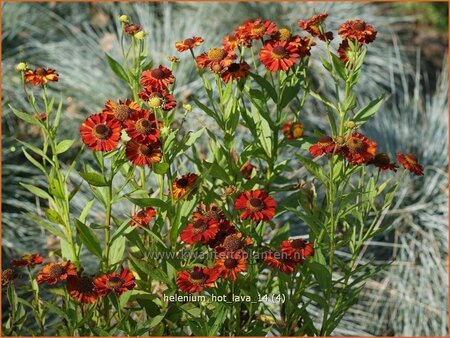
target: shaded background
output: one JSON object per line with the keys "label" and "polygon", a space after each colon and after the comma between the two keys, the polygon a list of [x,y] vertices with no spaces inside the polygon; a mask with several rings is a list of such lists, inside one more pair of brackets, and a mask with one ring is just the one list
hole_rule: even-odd
{"label": "shaded background", "polygon": [[[327,28],[336,32],[339,25],[347,19],[361,18],[379,30],[377,41],[370,45],[363,76],[358,87],[359,103],[363,105],[382,93],[390,93],[390,98],[375,119],[365,126],[363,132],[378,142],[379,148],[393,154],[398,151],[415,153],[426,169],[424,177],[407,179],[400,190],[393,207],[386,217],[392,224],[388,231],[367,244],[366,257],[380,263],[393,261],[389,268],[368,281],[358,304],[353,307],[334,333],[338,335],[448,335],[447,325],[448,189],[447,163],[448,101],[447,53],[448,3],[305,3],[48,3],[3,3],[2,75],[3,97],[2,115],[3,169],[2,175],[3,267],[8,267],[10,258],[28,252],[49,252],[59,244],[27,216],[27,212],[42,214],[38,201],[17,183],[22,182],[35,183],[45,178],[27,162],[21,152],[17,139],[39,144],[38,131],[18,121],[8,108],[9,104],[26,111],[27,105],[24,100],[18,76],[14,68],[18,62],[25,61],[31,66],[55,67],[61,79],[51,92],[58,95],[61,90],[65,99],[63,128],[64,138],[78,138],[79,125],[89,114],[100,111],[106,99],[128,97],[128,91],[110,71],[104,57],[105,52],[119,59],[118,37],[120,26],[116,17],[124,13],[143,26],[148,35],[149,52],[156,64],[167,64],[166,58],[170,55],[180,56],[181,62],[175,75],[178,83],[175,96],[180,103],[188,102],[191,94],[202,97],[201,84],[188,55],[177,53],[173,43],[193,35],[203,36],[205,49],[219,44],[223,36],[232,32],[236,26],[246,18],[261,17],[298,31],[296,22],[324,10],[329,12]],[[325,129],[327,123],[313,101],[307,103],[301,114],[308,129]],[[332,83],[323,72],[317,57],[313,57],[311,72],[315,88],[325,93],[331,90]],[[196,130],[200,125],[215,126],[203,113],[195,109],[184,126],[185,130]],[[90,197],[88,190],[82,190],[74,201],[74,214],[78,214]],[[99,206],[92,210],[94,217],[102,218],[103,211]],[[68,164],[77,149],[65,154]],[[80,181],[76,174],[71,178],[74,185]],[[334,51],[340,39],[333,41]],[[300,224],[293,224],[293,228],[302,229]]]}

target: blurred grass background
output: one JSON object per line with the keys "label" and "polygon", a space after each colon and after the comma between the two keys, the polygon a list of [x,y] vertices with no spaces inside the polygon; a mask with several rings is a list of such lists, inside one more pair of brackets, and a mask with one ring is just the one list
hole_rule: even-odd
{"label": "blurred grass background", "polygon": [[[424,178],[408,179],[400,191],[394,207],[385,217],[393,224],[386,233],[367,244],[366,258],[382,262],[394,261],[391,266],[368,282],[358,303],[344,319],[334,334],[341,335],[448,335],[448,280],[447,273],[448,251],[448,137],[448,100],[447,51],[448,3],[348,3],[344,2],[260,3],[3,3],[2,107],[3,179],[2,191],[3,267],[8,266],[10,258],[28,252],[48,252],[58,244],[25,214],[42,212],[37,200],[19,186],[19,182],[37,183],[44,178],[28,164],[21,152],[17,139],[39,144],[38,132],[18,121],[9,110],[8,104],[27,110],[19,80],[14,68],[18,62],[25,61],[31,66],[48,66],[56,69],[60,75],[60,82],[52,87],[51,93],[64,96],[64,138],[78,138],[78,126],[87,115],[100,110],[106,100],[126,97],[129,93],[110,71],[104,57],[105,51],[118,58],[118,15],[126,14],[142,24],[149,37],[150,54],[157,63],[167,64],[166,59],[169,55],[179,56],[182,60],[176,73],[177,79],[176,99],[180,102],[187,102],[193,93],[201,97],[200,84],[188,55],[176,53],[174,42],[193,35],[201,35],[205,40],[204,49],[219,45],[223,36],[230,33],[243,19],[259,17],[272,20],[280,25],[296,29],[297,20],[325,10],[330,12],[326,27],[334,31],[347,19],[360,18],[373,25],[379,32],[377,41],[370,45],[363,77],[358,87],[360,105],[386,91],[392,95],[374,120],[363,131],[378,141],[379,149],[393,154],[397,151],[414,151],[426,169]],[[326,128],[326,121],[312,100],[302,112],[305,124],[309,130]],[[318,61],[318,57],[313,57],[311,72],[317,89],[325,93],[332,88]],[[196,109],[183,128],[194,131],[200,125],[214,126]],[[74,214],[78,213],[90,198],[88,190],[83,188],[75,200]],[[101,218],[104,212],[98,207],[92,210],[95,217]],[[69,164],[76,149],[64,155]],[[75,186],[80,178],[73,174],[72,182]],[[332,44],[337,49],[337,39]]]}

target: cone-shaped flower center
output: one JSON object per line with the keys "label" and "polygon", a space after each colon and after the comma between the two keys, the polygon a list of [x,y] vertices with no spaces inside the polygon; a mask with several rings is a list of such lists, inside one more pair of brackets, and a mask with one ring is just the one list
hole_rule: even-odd
{"label": "cone-shaped flower center", "polygon": [[162,98],[157,94],[155,94],[149,97],[148,103],[149,107],[155,109],[161,107],[162,103]]}
{"label": "cone-shaped flower center", "polygon": [[225,55],[225,51],[223,49],[219,48],[212,48],[208,51],[207,55],[209,60],[214,62],[218,62],[222,60],[223,59]]}
{"label": "cone-shaped flower center", "polygon": [[139,218],[143,218],[147,217],[147,212],[146,214],[145,210],[141,210],[135,215]]}
{"label": "cone-shaped flower center", "polygon": [[184,44],[188,46],[192,46],[195,42],[195,40],[191,38],[186,39],[184,40]]}
{"label": "cone-shaped flower center", "polygon": [[273,48],[272,52],[272,56],[276,59],[281,59],[287,56],[287,51],[284,47],[280,46],[277,46]]}
{"label": "cone-shaped flower center", "polygon": [[104,124],[97,124],[93,129],[93,133],[95,136],[97,138],[101,140],[107,139],[111,134],[111,129],[108,125]]}
{"label": "cone-shaped flower center", "polygon": [[224,266],[228,269],[232,269],[236,267],[237,267],[238,263],[238,260],[237,260],[233,258],[229,258],[224,261]]}
{"label": "cone-shaped flower center", "polygon": [[351,153],[360,153],[364,148],[364,144],[362,140],[358,138],[354,137],[350,137],[347,141],[346,144],[348,148]]}
{"label": "cone-shaped flower center", "polygon": [[417,160],[415,156],[411,154],[409,154],[405,156],[406,161],[411,164],[414,165],[415,165],[417,164]]}
{"label": "cone-shaped flower center", "polygon": [[64,272],[64,269],[58,264],[54,264],[56,265],[52,265],[49,269],[49,271],[48,273],[51,277],[56,278],[60,277]]}
{"label": "cone-shaped flower center", "polygon": [[257,198],[253,198],[249,199],[246,205],[248,209],[249,209],[252,211],[259,211],[263,209],[264,207],[264,203],[261,199]]}
{"label": "cone-shaped flower center", "polygon": [[191,283],[198,285],[203,283],[207,276],[202,272],[200,271],[194,271],[190,273],[190,279]]}
{"label": "cone-shaped flower center", "polygon": [[47,72],[46,71],[44,68],[38,67],[40,68],[36,68],[35,73],[36,75],[41,76],[45,76]]}
{"label": "cone-shaped flower center", "polygon": [[353,28],[356,30],[360,31],[364,31],[365,29],[365,23],[361,21],[357,21],[353,24]]}
{"label": "cone-shaped flower center", "polygon": [[291,32],[286,28],[280,28],[278,31],[278,37],[279,41],[287,41],[289,40],[291,36]]}
{"label": "cone-shaped flower center", "polygon": [[241,69],[240,68],[239,64],[235,63],[231,64],[227,69],[228,72],[237,72]]}
{"label": "cone-shaped flower center", "polygon": [[176,186],[180,188],[184,188],[188,186],[188,180],[186,178],[182,178],[178,180],[177,179]]}
{"label": "cone-shaped flower center", "polygon": [[232,252],[242,248],[242,242],[239,237],[234,234],[231,234],[226,237],[222,245],[227,251]]}
{"label": "cone-shaped flower center", "polygon": [[93,284],[90,278],[85,276],[81,278],[80,278],[78,290],[79,291],[82,293],[88,293],[92,291],[93,289]]}
{"label": "cone-shaped flower center", "polygon": [[139,149],[139,153],[144,156],[149,157],[153,154],[153,150],[154,150],[152,146],[150,145],[140,145],[138,151]]}
{"label": "cone-shaped flower center", "polygon": [[149,134],[152,129],[152,122],[145,118],[140,118],[136,123],[136,130],[142,134]]}
{"label": "cone-shaped flower center", "polygon": [[119,121],[123,121],[127,119],[129,116],[131,112],[131,108],[128,106],[124,104],[120,104],[116,106],[113,111],[114,115]]}
{"label": "cone-shaped flower center", "polygon": [[217,212],[213,210],[208,210],[210,211],[205,212],[203,216],[206,219],[211,220],[209,219],[219,220],[219,216]]}
{"label": "cone-shaped flower center", "polygon": [[373,161],[376,165],[382,166],[386,166],[390,164],[390,159],[387,153],[383,152],[376,155]]}
{"label": "cone-shaped flower center", "polygon": [[193,232],[196,234],[204,232],[207,228],[208,226],[206,222],[201,219],[199,220],[198,220],[194,223],[193,224]]}
{"label": "cone-shaped flower center", "polygon": [[297,249],[301,249],[305,247],[305,241],[302,239],[296,239],[292,241],[291,244],[292,247]]}
{"label": "cone-shaped flower center", "polygon": [[156,79],[160,80],[165,78],[165,74],[164,74],[163,70],[162,70],[158,68],[156,69],[151,70],[151,75]]}
{"label": "cone-shaped flower center", "polygon": [[116,276],[112,276],[114,277],[110,277],[106,282],[106,284],[107,288],[114,289],[121,287],[123,285],[123,281],[120,277]]}
{"label": "cone-shaped flower center", "polygon": [[255,24],[251,30],[252,34],[260,36],[264,35],[266,29],[264,25],[260,23],[260,24]]}

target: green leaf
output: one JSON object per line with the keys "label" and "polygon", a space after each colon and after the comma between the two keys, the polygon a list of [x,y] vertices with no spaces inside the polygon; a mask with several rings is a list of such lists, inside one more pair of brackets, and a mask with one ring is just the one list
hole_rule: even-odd
{"label": "green leaf", "polygon": [[45,212],[45,214],[48,220],[54,223],[63,225],[64,223],[63,219],[61,217],[58,212],[52,209],[46,209]]}
{"label": "green leaf", "polygon": [[306,264],[313,274],[316,280],[319,284],[320,289],[324,292],[327,292],[331,287],[332,280],[330,279],[332,278],[331,274],[325,266],[317,262],[311,262],[307,261]]}
{"label": "green leaf", "polygon": [[127,75],[125,71],[121,65],[115,60],[106,53],[105,53],[108,63],[112,71],[121,79],[126,82],[130,81],[129,80]]}
{"label": "green leaf", "polygon": [[205,128],[201,128],[201,129],[193,133],[191,133],[190,132],[189,137],[185,143],[186,146],[188,147],[192,145],[201,137],[203,133]]}
{"label": "green leaf", "polygon": [[129,197],[128,199],[133,203],[137,205],[142,208],[152,207],[156,207],[161,209],[163,210],[167,210],[167,204],[163,201],[159,199],[151,198],[133,198]]}
{"label": "green leaf", "polygon": [[383,95],[378,98],[372,101],[365,107],[358,111],[353,118],[353,121],[358,125],[362,125],[364,124],[378,111],[385,100],[385,95]]}
{"label": "green leaf", "polygon": [[78,219],[83,223],[85,223],[86,219],[91,208],[95,200],[94,198],[87,203],[86,204],[81,213]]}
{"label": "green leaf", "polygon": [[254,73],[250,72],[249,73],[249,74],[261,87],[265,89],[266,92],[272,100],[276,103],[277,101],[277,94],[275,88],[271,85],[269,81],[268,81],[262,77]]}
{"label": "green leaf", "polygon": [[102,251],[99,240],[98,239],[95,235],[92,230],[83,223],[77,219],[74,220],[78,233],[79,237],[81,241],[85,246],[88,250],[101,259],[102,255]]}
{"label": "green leaf", "polygon": [[298,159],[303,166],[313,175],[325,185],[326,184],[328,180],[322,168],[317,164],[313,161],[307,158],[301,156],[297,156]]}
{"label": "green leaf", "polygon": [[342,80],[346,81],[347,79],[346,69],[344,64],[336,54],[331,53],[333,65],[335,70],[338,75]]}
{"label": "green leaf", "polygon": [[167,172],[169,168],[169,164],[167,163],[162,162],[160,163],[154,163],[152,167],[154,172],[159,175],[163,175]]}
{"label": "green leaf", "polygon": [[74,140],[71,140],[68,139],[64,140],[59,143],[58,144],[56,148],[56,153],[59,154],[66,152],[72,146],[74,142]]}
{"label": "green leaf", "polygon": [[52,199],[52,198],[47,192],[42,189],[32,185],[20,182],[19,184],[35,195],[42,198],[47,199]]}
{"label": "green leaf", "polygon": [[99,187],[104,186],[108,186],[108,184],[104,178],[104,177],[99,174],[92,172],[79,172],[79,175],[88,183],[93,186],[97,186]]}
{"label": "green leaf", "polygon": [[39,168],[45,175],[46,171],[42,164],[40,163],[29,154],[23,146],[22,149],[22,150],[25,156],[32,164],[38,168]]}
{"label": "green leaf", "polygon": [[9,106],[10,108],[14,114],[15,115],[22,120],[31,124],[40,126],[40,124],[36,118],[33,115],[23,112],[17,110],[10,105]]}

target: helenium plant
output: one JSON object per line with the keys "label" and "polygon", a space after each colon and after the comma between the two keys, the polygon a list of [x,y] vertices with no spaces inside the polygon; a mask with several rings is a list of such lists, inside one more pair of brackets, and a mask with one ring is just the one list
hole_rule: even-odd
{"label": "helenium plant", "polygon": [[[2,325],[8,335],[147,335],[322,335],[331,335],[345,314],[357,300],[365,281],[384,266],[361,262],[365,243],[384,231],[390,224],[384,218],[406,173],[422,176],[423,168],[413,154],[396,153],[397,163],[372,140],[360,133],[360,127],[373,118],[386,99],[384,95],[362,106],[355,92],[371,42],[376,44],[377,30],[359,18],[343,22],[337,33],[326,29],[327,13],[320,13],[307,20],[299,20],[295,30],[277,26],[275,22],[262,19],[249,19],[224,38],[221,46],[211,46],[198,35],[174,42],[178,53],[191,53],[192,64],[203,84],[206,100],[191,96],[181,104],[174,95],[179,57],[169,56],[165,65],[154,65],[145,28],[125,15],[119,16],[121,61],[106,54],[106,60],[123,85],[124,96],[107,100],[102,110],[86,117],[80,126],[80,147],[67,169],[61,164],[60,155],[69,151],[78,140],[66,139],[58,132],[64,122],[63,101],[47,94],[47,86],[56,86],[60,75],[53,69],[41,66],[33,69],[22,62],[17,66],[29,104],[29,112],[10,108],[17,117],[39,129],[43,142],[41,148],[20,140],[25,157],[48,179],[46,183],[21,185],[36,196],[45,212],[33,216],[34,221],[59,240],[60,248],[52,257],[44,258],[38,252],[23,256],[11,262],[12,268],[3,271],[2,283],[7,286],[10,318]],[[325,96],[311,80],[309,62],[317,57],[334,82],[334,96]],[[316,100],[318,113],[327,117],[329,124],[326,131],[313,131],[302,120],[302,110],[307,100]],[[92,198],[77,217],[73,217],[71,206],[82,186],[89,187]],[[194,106],[204,111],[205,123],[196,130],[185,132],[183,126]],[[298,236],[291,236],[289,219],[300,220],[309,231]],[[310,311],[312,304],[322,310],[321,321],[313,321]],[[307,177],[292,177],[291,173],[296,166],[304,167]],[[17,269],[27,269],[28,283],[19,283]],[[102,206],[104,213],[100,219],[90,213],[94,204]],[[73,185],[69,178],[76,171],[82,180],[80,185]],[[326,55],[316,55],[315,47],[324,43]],[[336,51],[329,44],[334,38],[343,40]],[[62,318],[65,325],[50,322],[55,315]],[[288,150],[291,158],[280,160],[279,154]],[[347,260],[335,254],[337,250],[348,252]],[[90,161],[80,162],[81,154],[90,154]],[[190,170],[181,169],[180,163],[188,160]],[[87,268],[86,255],[97,263]],[[236,140],[237,133],[246,133],[246,137]],[[219,134],[207,126],[212,122]],[[31,291],[31,301],[24,296]]]}

